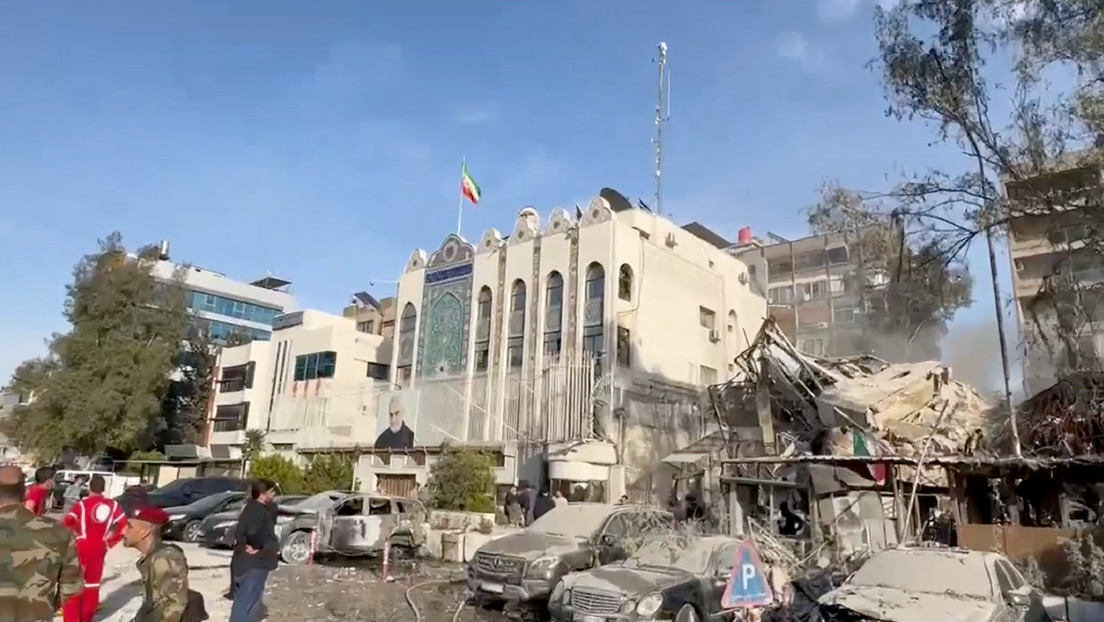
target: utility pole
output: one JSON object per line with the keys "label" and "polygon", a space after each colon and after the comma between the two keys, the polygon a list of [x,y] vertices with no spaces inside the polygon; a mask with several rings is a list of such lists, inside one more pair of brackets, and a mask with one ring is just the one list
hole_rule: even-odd
{"label": "utility pole", "polygon": [[654,175],[656,184],[654,202],[656,214],[662,214],[662,149],[663,127],[670,118],[669,111],[670,98],[669,89],[669,76],[666,69],[666,60],[667,46],[665,42],[659,42],[657,61],[658,68],[658,84],[655,123],[653,142],[655,157],[655,164]]}

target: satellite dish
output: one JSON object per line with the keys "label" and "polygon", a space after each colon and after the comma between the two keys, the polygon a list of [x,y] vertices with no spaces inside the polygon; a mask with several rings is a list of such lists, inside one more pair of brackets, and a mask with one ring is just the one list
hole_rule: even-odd
{"label": "satellite dish", "polygon": [[625,196],[619,192],[611,188],[602,188],[599,193],[599,196],[608,202],[613,212],[619,212],[632,210],[633,206]]}

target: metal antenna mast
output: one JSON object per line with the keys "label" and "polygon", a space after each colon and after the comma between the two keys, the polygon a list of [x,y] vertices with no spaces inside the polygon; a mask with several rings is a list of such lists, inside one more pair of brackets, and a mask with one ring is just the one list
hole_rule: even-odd
{"label": "metal antenna mast", "polygon": [[654,172],[656,187],[654,201],[656,214],[662,214],[662,147],[663,127],[670,117],[669,112],[669,76],[666,69],[666,60],[667,46],[665,42],[659,42],[658,47],[657,63],[658,67],[658,86],[654,137],[652,141],[655,152],[655,168]]}

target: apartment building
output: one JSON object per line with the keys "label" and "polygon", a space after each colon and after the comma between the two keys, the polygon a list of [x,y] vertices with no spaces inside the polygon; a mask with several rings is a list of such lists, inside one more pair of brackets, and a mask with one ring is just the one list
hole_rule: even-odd
{"label": "apartment building", "polygon": [[763,285],[769,302],[771,315],[800,350],[811,355],[833,357],[855,355],[863,352],[866,308],[861,276],[862,257],[846,235],[819,235],[790,240],[771,233],[767,241],[752,240],[749,233],[746,240],[731,247],[729,252],[749,262],[757,262],[764,267],[758,273],[765,275]]}
{"label": "apartment building", "polygon": [[1024,356],[1024,383],[1027,394],[1031,395],[1052,385],[1061,372],[1088,366],[1104,353],[1104,299],[1100,287],[1104,282],[1104,260],[1101,255],[1100,235],[1104,228],[1104,218],[1099,209],[1082,209],[1098,203],[1104,180],[1098,151],[1093,150],[1070,154],[1055,163],[1047,173],[1004,185],[1007,196],[1017,204],[1017,212],[1008,225],[1008,240],[1015,308]]}
{"label": "apartment building", "polygon": [[248,430],[264,431],[266,442],[276,450],[290,456],[330,449],[351,449],[359,443],[370,444],[375,422],[374,396],[389,387],[390,339],[358,331],[355,319],[313,310],[305,310],[277,316],[273,322],[271,341],[258,341],[221,349],[216,374],[217,379],[208,429],[207,446],[212,456],[238,458]]}
{"label": "apartment building", "polygon": [[392,297],[378,299],[364,291],[353,294],[350,304],[344,308],[342,315],[355,321],[357,330],[361,333],[379,335],[389,339],[394,337],[396,314],[396,299]]}
{"label": "apartment building", "polygon": [[167,282],[181,277],[187,290],[187,305],[196,318],[196,323],[208,332],[209,337],[217,342],[224,342],[234,335],[245,336],[255,340],[268,340],[271,336],[273,322],[278,315],[295,310],[297,306],[294,297],[290,292],[290,282],[276,277],[269,276],[249,282],[238,281],[212,270],[174,263],[169,256],[169,243],[161,242],[159,259],[153,264],[152,273],[156,279]]}

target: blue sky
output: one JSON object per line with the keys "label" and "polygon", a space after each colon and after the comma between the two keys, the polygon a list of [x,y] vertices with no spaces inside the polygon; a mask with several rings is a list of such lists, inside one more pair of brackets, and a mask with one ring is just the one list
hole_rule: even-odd
{"label": "blue sky", "polygon": [[[270,272],[290,279],[302,305],[338,311],[352,292],[396,277],[413,248],[433,249],[455,226],[461,156],[485,192],[482,205],[464,210],[464,235],[472,240],[489,226],[508,231],[520,206],[532,205],[542,212],[586,201],[605,185],[651,202],[656,43],[667,41],[672,82],[672,114],[665,151],[665,208],[678,221],[699,220],[732,239],[740,226],[794,236],[804,233],[803,211],[825,178],[863,189],[883,188],[902,171],[962,165],[953,149],[931,146],[931,128],[885,118],[879,76],[865,66],[876,50],[870,21],[874,0],[758,0],[676,3],[642,0],[527,2],[498,0],[458,1],[148,1],[8,3],[0,15],[0,283],[11,298],[0,309],[0,376],[6,377],[18,362],[43,350],[42,337],[66,327],[59,313],[73,263],[105,234],[117,228],[132,246],[168,238],[176,258],[247,280]],[[991,333],[992,303],[982,249],[977,248],[975,305],[955,321],[965,335]],[[379,283],[373,291],[384,296],[393,285]]]}

